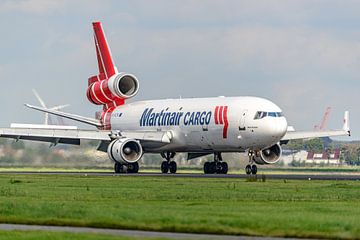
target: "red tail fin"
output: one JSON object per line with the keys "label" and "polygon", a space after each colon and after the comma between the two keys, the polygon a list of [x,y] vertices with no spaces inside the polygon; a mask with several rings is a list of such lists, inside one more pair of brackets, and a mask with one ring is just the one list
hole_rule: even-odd
{"label": "red tail fin", "polygon": [[106,79],[110,78],[110,77],[116,73],[116,70],[113,63],[111,54],[102,26],[100,22],[93,22],[94,37],[96,48],[97,57],[99,70],[100,75],[104,74]]}

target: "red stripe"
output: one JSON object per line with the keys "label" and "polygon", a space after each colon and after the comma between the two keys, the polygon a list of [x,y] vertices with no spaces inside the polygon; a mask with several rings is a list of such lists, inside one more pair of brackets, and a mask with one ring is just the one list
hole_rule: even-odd
{"label": "red stripe", "polygon": [[98,82],[94,83],[94,93],[97,99],[103,104],[107,103],[109,100],[108,101],[102,93],[100,87],[101,89],[101,85],[103,81],[100,82]]}
{"label": "red stripe", "polygon": [[225,106],[224,109],[223,113],[224,121],[223,136],[223,138],[227,138],[228,128],[228,119],[227,114],[228,106]]}
{"label": "red stripe", "polygon": [[107,100],[108,103],[109,99],[111,100],[115,98],[111,92],[108,86],[108,80],[105,80],[101,82],[101,87],[105,95],[108,99]]}
{"label": "red stripe", "polygon": [[219,115],[219,123],[222,124],[223,124],[223,106],[220,106]]}
{"label": "red stripe", "polygon": [[[97,58],[99,71],[100,74],[104,74],[104,69],[102,65],[101,59],[99,51],[98,46],[95,46]],[[94,34],[94,39],[95,45],[97,45],[97,41],[95,36]]]}
{"label": "red stripe", "polygon": [[112,113],[115,109],[115,107],[110,107],[112,108],[108,108],[105,112],[104,110],[101,117],[102,117],[102,119],[103,129],[106,130],[111,130],[111,117]]}
{"label": "red stripe", "polygon": [[[95,35],[96,40],[98,44],[99,49],[99,53],[98,57],[100,57],[100,62],[107,77],[108,78],[115,74],[115,70],[110,51],[105,35],[100,22],[93,22],[93,28]],[[100,72],[101,71],[101,67],[99,67]]]}
{"label": "red stripe", "polygon": [[214,113],[215,119],[215,124],[218,124],[218,114],[219,106],[216,106],[215,111],[215,115]]}

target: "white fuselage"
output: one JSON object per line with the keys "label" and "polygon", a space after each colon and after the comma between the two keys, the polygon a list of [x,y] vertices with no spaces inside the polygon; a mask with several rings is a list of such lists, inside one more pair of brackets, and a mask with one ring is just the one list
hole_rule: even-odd
{"label": "white fuselage", "polygon": [[129,131],[170,131],[172,136],[171,143],[163,146],[148,147],[144,146],[144,152],[161,152],[165,151],[186,152],[241,152],[248,149],[255,150],[260,150],[278,143],[285,134],[287,129],[287,122],[279,107],[270,101],[262,98],[252,97],[217,97],[213,98],[172,99],[141,101],[130,103],[117,107],[112,113],[110,122],[112,130]]}

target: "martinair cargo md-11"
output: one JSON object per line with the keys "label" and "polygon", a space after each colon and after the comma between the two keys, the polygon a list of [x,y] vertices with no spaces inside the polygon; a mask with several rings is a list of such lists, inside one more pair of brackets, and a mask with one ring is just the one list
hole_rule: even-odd
{"label": "martinair cargo md-11", "polygon": [[281,145],[286,144],[289,140],[336,136],[350,135],[349,120],[349,113],[345,112],[344,122],[342,130],[298,132],[287,125],[287,121],[280,108],[271,101],[257,97],[225,97],[139,101],[125,104],[126,100],[135,96],[139,89],[139,81],[134,75],[123,72],[119,72],[113,63],[112,57],[100,22],[93,22],[93,28],[99,74],[88,78],[87,98],[92,104],[102,105],[103,111],[97,119],[61,112],[57,110],[25,104],[30,108],[95,126],[98,130],[82,130],[75,127],[47,125],[14,124],[9,128],[0,129],[0,137],[48,142],[53,145],[60,144],[68,144],[79,145],[81,139],[94,140],[99,140],[98,150],[105,152],[114,163],[115,173],[137,173],[139,169],[138,162],[144,153],[159,153],[165,159],[161,165],[162,173],[175,173],[178,165],[173,160],[175,153],[182,152],[188,153],[188,159],[194,158],[210,154],[214,154],[214,161],[204,163],[204,173],[209,174],[217,173],[226,174],[228,170],[228,164],[222,160],[222,152],[248,152],[249,162],[245,169],[247,174],[257,174],[256,164],[274,164],[280,159],[282,151]]}

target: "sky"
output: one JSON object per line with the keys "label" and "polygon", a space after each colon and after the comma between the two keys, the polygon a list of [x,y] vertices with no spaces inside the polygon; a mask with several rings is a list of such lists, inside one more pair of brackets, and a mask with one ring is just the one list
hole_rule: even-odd
{"label": "sky", "polygon": [[128,1],[60,0],[56,1],[40,0],[0,0],[0,81],[1,127],[7,127],[11,123],[44,123],[44,114],[23,107],[24,103],[39,105],[31,90],[36,89],[49,107],[61,104],[71,104],[65,111],[91,117],[101,108],[91,104],[86,97],[87,79],[98,72],[91,22],[96,21],[102,22],[116,66],[121,71],[135,74],[140,82],[140,91],[131,101],[164,98],[224,96],[241,96],[246,95],[263,97],[271,100],[282,108],[289,124],[300,130],[312,130],[315,124],[319,124],[326,108],[330,106],[332,110],[328,124],[329,129],[341,128],[344,111],[349,109],[352,137],[343,140],[360,140],[360,112],[358,108],[360,100],[360,1],[302,0],[281,1],[277,0],[250,1],[234,0],[176,0]]}

